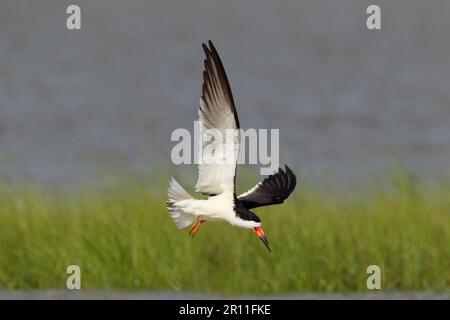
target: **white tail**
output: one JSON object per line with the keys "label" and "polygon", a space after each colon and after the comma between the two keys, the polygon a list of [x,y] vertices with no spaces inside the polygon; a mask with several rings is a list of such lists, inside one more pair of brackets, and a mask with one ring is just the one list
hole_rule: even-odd
{"label": "white tail", "polygon": [[188,214],[183,212],[182,208],[178,207],[177,204],[178,201],[193,199],[174,178],[171,178],[168,189],[168,199],[166,204],[168,209],[169,213],[175,222],[178,228],[183,228],[188,226],[194,222],[195,216]]}

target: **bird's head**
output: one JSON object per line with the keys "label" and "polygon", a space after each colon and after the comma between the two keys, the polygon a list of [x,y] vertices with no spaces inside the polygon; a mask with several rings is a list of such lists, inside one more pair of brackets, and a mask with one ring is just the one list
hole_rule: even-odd
{"label": "bird's head", "polygon": [[257,226],[253,228],[254,233],[256,234],[263,243],[267,249],[271,252],[271,249],[267,238],[264,233],[262,226]]}
{"label": "bird's head", "polygon": [[264,233],[264,231],[261,225],[261,221],[259,217],[254,213],[246,208],[239,202],[237,202],[235,207],[236,217],[234,224],[244,228],[248,228],[253,230],[253,231],[263,243],[270,253],[271,249],[267,238]]}

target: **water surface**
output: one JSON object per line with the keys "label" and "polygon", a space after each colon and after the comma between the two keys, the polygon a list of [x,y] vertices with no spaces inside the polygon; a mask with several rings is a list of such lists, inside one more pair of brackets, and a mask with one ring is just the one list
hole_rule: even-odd
{"label": "water surface", "polygon": [[[200,92],[203,57],[201,43],[211,38],[221,54],[231,82],[242,125],[247,128],[280,128],[281,160],[290,164],[305,176],[349,177],[369,173],[385,172],[393,163],[425,176],[436,177],[450,173],[450,44],[449,1],[377,1],[382,10],[382,31],[368,31],[365,26],[367,1],[348,0],[272,1],[172,1],[116,0],[78,1],[82,10],[82,31],[68,31],[65,27],[65,10],[70,1],[43,1],[6,0],[0,6],[0,172],[9,180],[30,178],[45,182],[68,183],[96,177],[99,171],[127,170],[145,176],[168,164],[171,146],[170,133],[177,127],[192,128]],[[171,167],[171,171],[180,173],[187,170]]]}

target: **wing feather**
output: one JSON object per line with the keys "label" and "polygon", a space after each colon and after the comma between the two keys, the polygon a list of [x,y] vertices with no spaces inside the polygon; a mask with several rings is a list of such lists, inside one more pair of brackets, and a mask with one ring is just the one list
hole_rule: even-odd
{"label": "wing feather", "polygon": [[239,122],[231,90],[224,67],[218,54],[213,44],[209,41],[209,47],[203,43],[203,48],[205,55],[203,77],[202,94],[199,104],[199,118],[201,125],[201,138],[199,166],[199,175],[196,186],[196,191],[209,195],[215,195],[227,192],[235,192],[235,178],[237,157],[239,150]]}
{"label": "wing feather", "polygon": [[296,176],[286,164],[284,171],[281,167],[275,174],[269,176],[248,191],[242,194],[238,198],[239,202],[247,209],[251,209],[257,207],[283,203],[286,198],[292,193],[296,185]]}

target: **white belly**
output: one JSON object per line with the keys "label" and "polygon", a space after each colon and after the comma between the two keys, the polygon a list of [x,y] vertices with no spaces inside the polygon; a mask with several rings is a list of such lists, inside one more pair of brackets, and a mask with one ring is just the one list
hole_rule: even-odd
{"label": "white belly", "polygon": [[233,209],[234,204],[232,198],[225,195],[218,195],[220,196],[211,197],[206,200],[200,200],[194,199],[184,200],[177,203],[182,208],[185,213],[197,216],[201,215],[201,219],[208,221],[231,221],[235,217],[235,213]]}
{"label": "white belly", "polygon": [[184,213],[191,215],[194,217],[200,216],[201,219],[207,221],[225,221],[231,224],[231,225],[243,228],[253,228],[262,225],[258,222],[243,220],[236,216],[234,208],[233,196],[221,195],[217,196],[211,197],[206,200],[191,199],[179,201],[175,205],[182,209]]}

